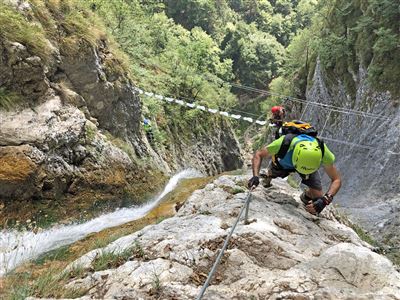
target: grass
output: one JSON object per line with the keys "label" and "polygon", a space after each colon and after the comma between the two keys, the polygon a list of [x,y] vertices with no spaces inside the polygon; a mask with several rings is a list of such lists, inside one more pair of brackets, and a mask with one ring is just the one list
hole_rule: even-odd
{"label": "grass", "polygon": [[350,220],[348,216],[336,209],[336,218],[337,218],[339,222],[351,228],[356,232],[360,239],[368,243],[373,246],[379,246],[378,242],[375,240],[358,225],[354,223]]}
{"label": "grass", "polygon": [[133,249],[133,250],[135,257],[143,258],[145,257],[145,253],[143,248],[139,241],[135,241],[135,243]]}
{"label": "grass", "polygon": [[157,217],[156,224],[158,224],[160,223],[169,217],[166,216],[160,216],[158,219]]}
{"label": "grass", "polygon": [[390,249],[390,237],[386,240],[384,239],[379,242],[366,232],[358,225],[353,223],[345,214],[337,210],[335,215],[339,222],[353,229],[359,237],[363,241],[368,243],[377,249],[374,251],[382,255],[384,255],[395,265],[400,266],[400,249]]}
{"label": "grass", "polygon": [[240,187],[223,186],[222,188],[224,191],[229,193],[233,195],[237,195],[236,194],[245,192],[246,190]]}
{"label": "grass", "polygon": [[357,234],[360,238],[362,240],[368,243],[373,246],[378,246],[378,242],[375,240],[368,234],[359,226],[355,224],[352,224],[351,227]]}
{"label": "grass", "polygon": [[145,259],[146,255],[144,250],[142,246],[138,240],[135,240],[133,247],[130,247],[120,252],[116,251],[112,251],[108,252],[105,251],[98,255],[92,263],[92,268],[93,266],[94,271],[98,271],[107,269],[116,268],[120,266],[126,262],[133,257],[141,259]]}
{"label": "grass", "polygon": [[[65,288],[65,285],[70,277],[70,273],[61,272],[57,267],[54,268],[50,267],[33,281],[32,280],[32,274],[28,272],[23,273],[9,274],[8,278],[11,289],[2,295],[4,300],[22,300],[29,296],[49,298],[52,297],[65,297],[70,298],[82,296],[86,291],[75,289]],[[79,274],[76,271],[75,274]]]}
{"label": "grass", "polygon": [[68,246],[64,246],[59,248],[48,252],[40,256],[35,260],[35,264],[39,265],[43,265],[46,261],[59,260],[66,260],[71,254]]}
{"label": "grass", "polygon": [[152,285],[151,293],[154,295],[161,296],[162,289],[162,285],[160,279],[159,274],[157,274],[156,270],[153,270],[152,279],[151,285]]}
{"label": "grass", "polygon": [[[0,89],[0,110],[6,110],[6,111],[10,110],[14,107],[19,103],[21,102],[21,97],[17,94],[13,92],[9,91],[3,87],[1,88]],[[1,10],[1,5],[0,8]],[[1,16],[1,11],[0,14]]]}
{"label": "grass", "polygon": [[94,47],[96,46],[98,40],[102,39],[106,39],[105,34],[105,28],[92,12],[83,5],[80,1],[70,0],[66,0],[62,1],[58,0],[50,0],[46,1],[40,0],[30,0],[35,17],[46,29],[46,36],[51,40],[56,40],[61,43],[63,52],[71,54],[79,54],[82,43],[86,43]]}
{"label": "grass", "polygon": [[10,6],[0,2],[0,26],[1,30],[0,37],[10,41],[17,42],[25,46],[34,54],[40,57],[46,61],[49,59],[51,52],[46,40],[45,32],[42,27],[38,26],[38,25],[27,21],[25,17]]}
{"label": "grass", "polygon": [[[92,243],[89,245],[89,249],[84,248],[77,252],[75,249],[68,246],[51,251],[43,255],[34,261],[33,268],[30,266],[9,273],[6,277],[2,296],[0,299],[5,300],[21,300],[30,296],[44,298],[76,298],[84,295],[87,291],[80,289],[66,288],[65,286],[72,278],[82,278],[87,271],[79,265],[66,272],[64,271],[66,265],[90,249],[93,249],[100,245],[104,246],[121,236],[118,235],[111,235],[102,240],[102,242]],[[119,253],[113,252],[104,252],[96,258],[93,264],[94,271],[104,270],[105,269],[118,267],[128,260],[132,255],[139,256],[144,256],[144,252],[140,244],[136,243],[134,247],[125,250]]]}
{"label": "grass", "polygon": [[86,142],[89,143],[93,142],[96,136],[97,129],[96,128],[93,124],[89,123],[86,122],[85,127],[85,132]]}
{"label": "grass", "polygon": [[[64,285],[74,278],[81,278],[86,275],[86,270],[78,266],[68,272],[64,272],[67,265],[91,250],[102,248],[121,237],[137,231],[149,224],[153,224],[162,218],[162,216],[170,216],[171,208],[175,203],[184,201],[196,189],[202,188],[213,179],[211,178],[196,178],[198,179],[183,180],[179,189],[169,194],[169,198],[149,214],[145,218],[131,222],[122,226],[106,229],[98,233],[93,233],[82,240],[77,242],[72,245],[51,251],[39,258],[33,263],[27,264],[18,268],[5,277],[3,288],[1,300],[17,299],[15,300],[24,299],[29,296],[44,297],[52,295],[56,298],[72,298],[84,295],[88,291],[82,290],[66,289]],[[139,260],[147,260],[151,254],[146,252],[139,240],[136,240],[130,249],[127,249],[125,253],[115,253],[107,255],[111,259],[112,266],[116,267],[124,263],[132,257]],[[104,254],[98,257],[97,268],[100,269],[108,264],[105,253],[101,253]],[[158,293],[161,289],[161,285],[157,276],[154,276],[153,285],[153,290]]]}
{"label": "grass", "polygon": [[131,256],[132,256],[133,252],[132,248],[129,248],[121,252],[112,251],[108,252],[102,252],[101,254],[96,257],[92,264],[94,271],[98,271],[112,268],[116,268],[118,267],[127,261],[128,261]]}
{"label": "grass", "polygon": [[86,54],[82,51],[82,46],[87,45],[96,48],[100,40],[106,43],[109,50],[113,55],[108,57],[105,63],[105,67],[112,73],[129,75],[129,61],[126,54],[122,52],[117,44],[111,36],[106,33],[107,31],[101,20],[88,8],[88,4],[84,1],[74,0],[30,0],[33,14],[29,16],[30,20],[11,6],[0,2],[0,37],[10,41],[20,43],[28,48],[29,52],[40,57],[46,62],[50,60],[52,50],[48,41],[53,41],[60,45],[61,52],[70,56]]}

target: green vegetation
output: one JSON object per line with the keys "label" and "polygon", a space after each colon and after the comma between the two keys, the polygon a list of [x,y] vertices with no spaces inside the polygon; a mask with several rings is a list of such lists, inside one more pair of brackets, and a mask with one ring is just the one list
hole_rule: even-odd
{"label": "green vegetation", "polygon": [[103,251],[98,255],[96,257],[92,263],[92,266],[95,271],[98,271],[112,268],[116,268],[123,264],[133,257],[141,259],[144,259],[146,255],[144,250],[142,246],[139,241],[135,240],[134,245],[122,251],[111,251],[109,252]]}
{"label": "green vegetation", "polygon": [[85,136],[87,143],[89,143],[93,142],[96,136],[97,130],[95,125],[91,123],[87,122],[86,121],[85,128]]}
{"label": "green vegetation", "polygon": [[368,79],[371,86],[379,91],[389,91],[395,96],[400,95],[400,91],[397,81],[400,75],[400,51],[398,47],[400,38],[400,33],[398,29],[398,22],[400,15],[397,1],[391,0],[372,0],[367,2],[338,0],[339,1],[320,0],[317,8],[318,13],[314,15],[311,26],[298,33],[288,48],[287,55],[282,73],[282,77],[272,90],[278,92],[284,92],[304,97],[307,84],[310,80],[314,70],[315,62],[318,57],[330,80],[337,85],[338,79],[344,83],[349,93],[354,96],[356,84],[355,78],[358,73],[360,65],[368,70]]}
{"label": "green vegetation", "polygon": [[377,246],[379,245],[377,241],[376,241],[367,233],[359,226],[350,220],[348,216],[340,210],[337,209],[335,212],[335,216],[339,222],[353,229],[357,234],[360,238],[362,240],[368,243],[373,246]]}
{"label": "green vegetation", "polygon": [[7,90],[4,88],[0,88],[0,110],[9,110],[14,107],[19,103],[21,102],[21,100],[20,96],[13,92],[11,92]]}
{"label": "green vegetation", "polygon": [[233,70],[236,78],[239,78],[241,83],[248,86],[254,86],[258,88],[265,88],[267,84],[278,74],[278,70],[281,66],[283,59],[284,47],[277,41],[275,37],[270,34],[258,30],[254,24],[247,25],[246,23],[241,22],[236,26],[232,25],[229,29],[222,43],[224,50],[224,57],[230,58],[238,57],[233,62]]}
{"label": "green vegetation", "polygon": [[239,193],[243,193],[247,190],[240,187],[223,186],[222,188],[224,191],[233,195],[235,195]]}
{"label": "green vegetation", "polygon": [[162,216],[158,218],[157,217],[156,224],[158,224],[160,223],[169,217],[166,216]]}
{"label": "green vegetation", "polygon": [[51,251],[42,255],[35,260],[35,264],[39,265],[43,265],[46,261],[59,260],[66,260],[70,255],[69,247],[68,246],[64,246],[57,249]]}
{"label": "green vegetation", "polygon": [[134,244],[133,250],[134,256],[139,258],[143,258],[145,257],[145,253],[143,248],[139,241],[136,240]]}
{"label": "green vegetation", "polygon": [[162,285],[159,276],[160,275],[156,273],[156,270],[154,270],[152,276],[152,293],[156,295],[160,296],[160,295],[162,291]]}
{"label": "green vegetation", "polygon": [[[186,1],[144,1],[134,0],[129,1],[119,0],[94,0],[86,3],[87,7],[100,16],[110,33],[129,57],[131,75],[137,85],[147,91],[192,101],[207,107],[229,110],[236,107],[243,107],[257,115],[269,108],[269,104],[259,104],[267,99],[263,96],[253,99],[255,94],[232,88],[226,82],[234,82],[260,88],[267,88],[269,83],[280,74],[279,70],[283,64],[284,49],[298,30],[308,26],[316,1],[311,0],[231,1],[192,0]],[[144,114],[159,126],[153,128],[157,147],[169,149],[171,137],[179,135],[180,139],[190,138],[207,131],[209,127],[219,123],[218,117],[207,115],[201,112],[162,104],[156,100],[146,97],[144,101]],[[238,126],[241,133],[248,125]]]}
{"label": "green vegetation", "polygon": [[7,276],[11,289],[6,291],[3,295],[5,300],[23,300],[30,296],[49,298],[57,297],[68,298],[74,298],[82,296],[87,291],[65,288],[68,279],[73,275],[82,274],[82,272],[77,269],[73,269],[70,273],[62,272],[57,268],[50,267],[36,278],[32,283],[31,279],[31,275],[29,272],[17,273],[12,273]]}
{"label": "green vegetation", "polygon": [[[307,62],[304,69],[302,59],[298,59],[298,55],[304,55],[304,38],[300,38],[310,25],[318,4],[318,0],[231,0],[213,1],[209,0],[149,1],[100,0],[85,1],[81,0],[53,1],[31,0],[33,16],[42,26],[29,23],[18,13],[9,8],[5,11],[20,16],[14,20],[26,22],[42,36],[33,41],[56,41],[61,47],[61,52],[69,55],[78,54],[84,45],[98,46],[100,41],[106,41],[113,53],[104,60],[106,76],[129,72],[137,85],[144,89],[177,98],[188,99],[202,105],[228,110],[238,106],[258,115],[280,99],[268,99],[264,96],[256,97],[254,93],[230,87],[224,82],[232,82],[265,89],[271,84],[270,88],[290,94],[297,91],[294,82],[304,88],[307,81],[298,75],[299,80],[282,80],[298,73],[300,67],[305,75],[311,64]],[[219,122],[217,117],[179,107],[167,107],[157,101],[146,98],[144,111],[158,126],[154,130],[157,147],[170,149],[170,138],[178,134],[184,138],[193,138],[193,132],[188,132],[187,128],[194,130],[196,134],[206,132],[208,127]],[[316,57],[310,49],[306,55],[311,62]],[[284,50],[289,45],[289,54],[284,61]],[[239,132],[244,131],[248,125],[239,125]],[[378,34],[387,36],[391,34],[382,31]],[[119,46],[114,43],[115,38]]]}
{"label": "green vegetation", "polygon": [[41,0],[30,0],[34,17],[38,20],[46,32],[46,36],[50,41],[54,41],[60,44],[62,53],[69,55],[79,54],[82,45],[87,44],[92,46],[96,46],[99,40],[106,40],[105,30],[102,24],[90,10],[86,9],[79,0],[66,0],[62,1],[58,0],[45,1]]}
{"label": "green vegetation", "polygon": [[50,52],[48,45],[46,41],[45,33],[44,29],[37,24],[30,22],[24,17],[20,14],[14,9],[2,2],[0,2],[0,38],[8,40],[13,42],[17,42],[27,47],[36,55],[44,59],[48,59]]}
{"label": "green vegetation", "polygon": [[121,252],[116,251],[112,251],[108,252],[105,251],[99,254],[95,259],[92,264],[94,270],[97,271],[113,268],[115,268],[121,265],[127,261],[132,255],[133,253],[132,249],[128,248]]}
{"label": "green vegetation", "polygon": [[351,228],[355,231],[360,238],[362,240],[370,244],[371,245],[376,246],[378,245],[376,241],[367,233],[359,226],[355,224],[352,224]]}
{"label": "green vegetation", "polygon": [[198,214],[205,215],[211,215],[212,213],[208,210],[202,210],[198,212],[200,213]]}

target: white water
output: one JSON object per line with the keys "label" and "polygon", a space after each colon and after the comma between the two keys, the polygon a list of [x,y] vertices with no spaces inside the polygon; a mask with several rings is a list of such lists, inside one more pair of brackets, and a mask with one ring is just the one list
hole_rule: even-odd
{"label": "white water", "polygon": [[21,232],[4,230],[0,232],[0,277],[24,262],[37,258],[40,255],[49,251],[75,242],[94,232],[98,232],[104,229],[120,225],[140,218],[144,216],[156,206],[162,199],[167,194],[174,189],[179,181],[184,178],[193,178],[203,176],[200,172],[192,169],[188,169],[180,172],[171,178],[161,194],[144,205],[119,209],[111,213],[105,214],[85,223],[72,225],[56,226],[48,230],[36,233],[29,231]]}

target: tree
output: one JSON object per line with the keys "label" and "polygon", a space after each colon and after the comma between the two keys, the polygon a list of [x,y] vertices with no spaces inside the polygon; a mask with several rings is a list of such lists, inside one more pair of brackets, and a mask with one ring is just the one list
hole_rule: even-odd
{"label": "tree", "polygon": [[164,0],[166,8],[165,12],[170,17],[174,19],[176,23],[180,24],[187,29],[190,30],[195,27],[199,27],[209,34],[218,37],[221,29],[228,20],[229,19],[233,19],[225,0],[220,0],[216,1],[212,0]]}
{"label": "tree", "polygon": [[257,30],[254,24],[250,26],[241,21],[236,27],[232,25],[228,34],[223,42],[224,56],[233,59],[233,70],[237,79],[243,84],[260,88],[265,88],[272,79],[277,76],[279,68],[282,62],[284,49],[276,40],[272,35]]}

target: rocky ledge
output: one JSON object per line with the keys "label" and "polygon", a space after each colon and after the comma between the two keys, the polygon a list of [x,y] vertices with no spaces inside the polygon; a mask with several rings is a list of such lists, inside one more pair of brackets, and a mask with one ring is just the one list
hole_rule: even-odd
{"label": "rocky ledge", "polygon": [[[239,223],[211,284],[205,293],[205,299],[400,299],[400,275],[388,259],[372,251],[372,247],[360,239],[354,231],[336,219],[334,207],[327,208],[319,218],[306,212],[298,199],[298,192],[289,187],[285,182],[276,180],[270,189],[257,188],[253,194],[249,215],[255,221],[248,225]],[[84,268],[83,275],[70,280],[68,287],[85,291],[86,295],[79,299],[195,299],[231,226],[236,219],[246,197],[246,176],[221,176],[201,190],[195,191],[175,216],[158,224],[148,226],[137,232],[119,239],[104,248],[91,251],[70,265],[69,269]],[[117,263],[102,270],[97,267],[100,260],[105,257],[105,253],[113,253],[114,257],[121,255]]]}

